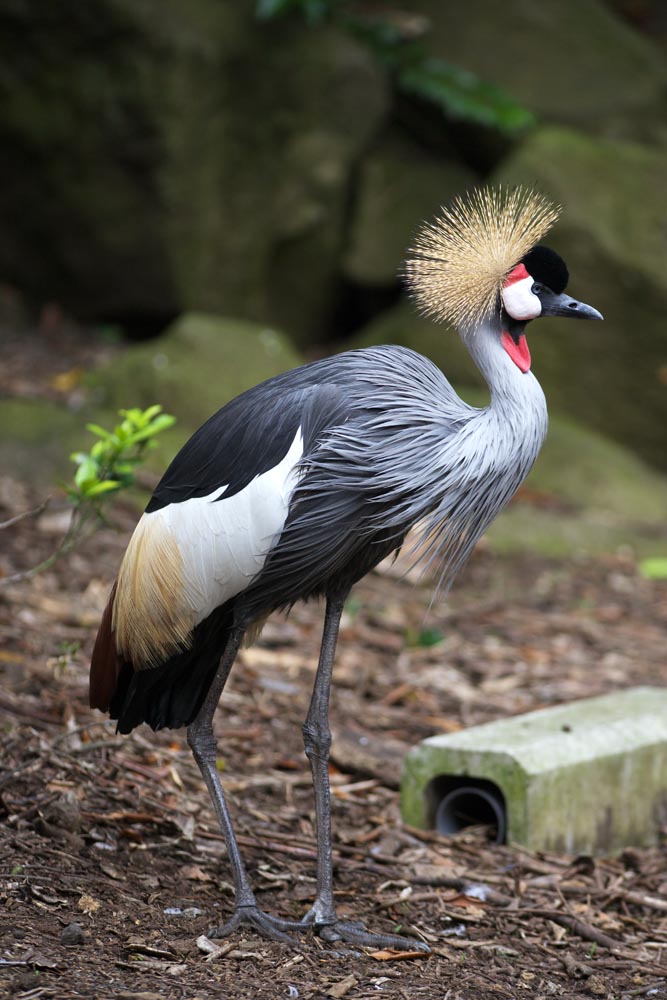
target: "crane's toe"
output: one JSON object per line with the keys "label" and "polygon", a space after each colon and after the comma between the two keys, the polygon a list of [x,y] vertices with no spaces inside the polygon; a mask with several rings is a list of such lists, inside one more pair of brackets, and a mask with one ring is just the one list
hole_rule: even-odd
{"label": "crane's toe", "polygon": [[219,928],[215,928],[208,933],[210,938],[224,938],[241,927],[245,926],[259,933],[268,939],[296,945],[297,941],[290,932],[297,932],[305,930],[309,926],[301,921],[293,921],[271,916],[254,905],[238,906],[229,920]]}
{"label": "crane's toe", "polygon": [[326,941],[332,943],[341,941],[362,947],[369,947],[379,949],[387,949],[403,951],[421,951],[428,954],[431,950],[426,943],[415,939],[391,934],[377,934],[367,931],[362,922],[337,920],[330,923],[313,923],[314,933]]}

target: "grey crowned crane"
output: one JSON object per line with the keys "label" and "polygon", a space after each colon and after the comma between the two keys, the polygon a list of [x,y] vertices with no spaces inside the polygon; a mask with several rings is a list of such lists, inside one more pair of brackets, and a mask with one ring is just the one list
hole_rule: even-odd
{"label": "grey crowned crane", "polygon": [[[425,357],[397,345],[350,351],[271,378],[228,403],[193,435],[165,472],[131,538],[98,632],[91,665],[90,704],[110,714],[122,734],[145,722],[154,729],[187,727],[187,739],[207,786],[226,844],[237,896],[231,919],[214,933],[221,937],[243,924],[279,941],[308,926],[324,939],[366,946],[405,947],[405,938],[367,932],[362,925],[338,919],[334,905],[328,764],[331,737],[328,722],[330,682],[341,613],[351,586],[402,544],[409,530],[418,525],[426,541],[420,556],[438,566],[440,585],[446,588],[489,524],[515,493],[534,463],[547,431],[545,397],[531,370],[525,331],[528,322],[544,315],[601,320],[600,312],[563,294],[569,276],[562,258],[538,242],[558,217],[558,210],[534,191],[482,189],[456,201],[420,232],[406,266],[406,280],[424,312],[455,327],[490,387],[491,403],[479,410],[461,400],[438,368]],[[244,636],[255,633],[269,613],[315,597],[325,597],[324,630],[314,688],[302,733],[314,783],[318,857],[315,901],[301,921],[284,920],[264,913],[258,905],[239,852],[216,765],[215,710]]]}

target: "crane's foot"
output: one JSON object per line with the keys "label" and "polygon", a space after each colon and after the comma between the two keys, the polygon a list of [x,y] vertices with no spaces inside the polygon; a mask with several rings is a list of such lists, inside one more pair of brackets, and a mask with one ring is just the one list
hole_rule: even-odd
{"label": "crane's foot", "polygon": [[377,949],[387,949],[405,951],[421,951],[428,954],[431,950],[424,942],[411,938],[390,934],[377,934],[367,931],[362,923],[353,921],[336,920],[332,922],[319,923],[315,922],[313,928],[315,934],[330,943],[344,942],[361,947],[369,947]]}
{"label": "crane's foot", "polygon": [[255,905],[246,905],[237,907],[229,920],[224,925],[209,932],[209,938],[224,938],[241,927],[247,927],[271,940],[292,944],[298,944],[290,932],[297,932],[305,930],[309,925],[301,921],[291,921],[271,916],[260,909]]}

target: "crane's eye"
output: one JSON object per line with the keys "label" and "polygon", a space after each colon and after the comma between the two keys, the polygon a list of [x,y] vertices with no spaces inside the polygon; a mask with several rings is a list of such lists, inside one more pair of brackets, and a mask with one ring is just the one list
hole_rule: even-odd
{"label": "crane's eye", "polygon": [[531,292],[536,295],[538,295],[544,290],[544,286],[538,283],[534,283],[531,288]]}

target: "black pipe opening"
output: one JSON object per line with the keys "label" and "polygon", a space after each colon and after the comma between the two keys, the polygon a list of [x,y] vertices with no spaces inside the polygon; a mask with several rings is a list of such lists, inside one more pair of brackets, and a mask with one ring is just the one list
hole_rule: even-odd
{"label": "black pipe opening", "polygon": [[487,826],[489,833],[489,839],[498,845],[506,841],[507,825],[506,806],[503,793],[497,785],[487,779],[446,775],[440,775],[432,780],[426,790],[431,824],[442,835],[454,835],[467,827],[476,826]]}

